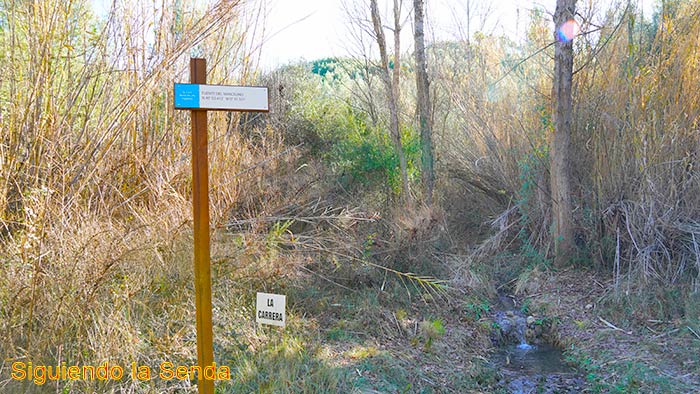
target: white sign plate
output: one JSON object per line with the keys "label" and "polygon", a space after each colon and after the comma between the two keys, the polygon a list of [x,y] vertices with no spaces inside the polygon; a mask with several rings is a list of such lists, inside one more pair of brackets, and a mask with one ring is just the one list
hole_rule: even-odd
{"label": "white sign plate", "polygon": [[286,322],[286,314],[285,310],[286,304],[286,296],[282,295],[263,293],[258,292],[256,302],[256,322],[259,323],[284,327]]}
{"label": "white sign plate", "polygon": [[182,84],[176,83],[174,86],[174,99],[175,109],[189,109],[247,111],[265,112],[269,111],[268,88],[255,86],[236,86],[193,84]]}

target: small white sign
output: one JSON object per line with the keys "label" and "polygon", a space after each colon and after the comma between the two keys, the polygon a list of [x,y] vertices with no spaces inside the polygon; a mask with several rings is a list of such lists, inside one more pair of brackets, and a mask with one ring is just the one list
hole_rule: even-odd
{"label": "small white sign", "polygon": [[285,309],[286,305],[286,296],[282,295],[263,293],[258,292],[256,302],[256,322],[258,323],[285,327],[286,317]]}

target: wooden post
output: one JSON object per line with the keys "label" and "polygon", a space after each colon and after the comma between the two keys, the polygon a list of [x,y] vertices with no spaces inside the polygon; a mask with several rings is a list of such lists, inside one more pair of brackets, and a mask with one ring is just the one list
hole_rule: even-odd
{"label": "wooden post", "polygon": [[[192,136],[193,204],[194,234],[194,266],[198,364],[202,370],[206,367],[213,365],[212,295],[211,290],[209,212],[208,189],[208,161],[207,110],[191,110]],[[206,59],[192,58],[190,62],[190,82],[194,84],[206,84]],[[214,394],[214,381],[205,379],[203,375],[198,377],[198,394]]]}
{"label": "wooden post", "polygon": [[[193,57],[190,61],[190,84],[174,83],[174,109],[179,110],[191,110],[192,138],[193,204],[194,234],[194,266],[198,364],[202,371],[207,367],[213,367],[212,297],[210,263],[210,243],[208,186],[208,159],[207,110],[269,112],[269,93],[267,87],[257,86],[238,86],[206,85],[206,60]],[[214,394],[214,381],[205,379],[202,373],[198,378],[198,394]]]}

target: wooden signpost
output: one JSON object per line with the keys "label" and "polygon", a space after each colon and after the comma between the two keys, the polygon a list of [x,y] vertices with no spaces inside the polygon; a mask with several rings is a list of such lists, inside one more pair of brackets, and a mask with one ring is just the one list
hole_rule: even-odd
{"label": "wooden signpost", "polygon": [[[208,179],[207,110],[216,110],[258,112],[269,112],[268,91],[266,87],[225,86],[219,85],[206,85],[206,59],[190,58],[190,84],[174,84],[174,109],[191,111],[192,139],[194,246],[194,259],[197,343],[198,364],[202,369],[213,364],[212,294],[211,289]],[[203,394],[214,394],[214,380],[204,379],[200,375],[198,383],[198,393]]]}

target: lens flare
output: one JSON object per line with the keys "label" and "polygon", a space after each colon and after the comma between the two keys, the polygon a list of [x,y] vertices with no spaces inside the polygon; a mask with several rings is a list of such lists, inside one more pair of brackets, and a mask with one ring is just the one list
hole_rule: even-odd
{"label": "lens flare", "polygon": [[557,31],[557,36],[560,42],[569,42],[575,38],[580,32],[580,25],[575,20],[571,19],[562,24]]}

